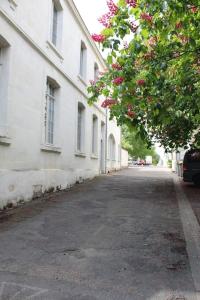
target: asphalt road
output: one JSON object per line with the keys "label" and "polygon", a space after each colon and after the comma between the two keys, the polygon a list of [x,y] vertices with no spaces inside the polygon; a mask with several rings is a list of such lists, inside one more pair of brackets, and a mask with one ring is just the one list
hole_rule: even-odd
{"label": "asphalt road", "polygon": [[195,290],[186,247],[172,175],[165,170],[142,167],[126,170],[97,178],[92,181],[76,186],[68,191],[53,195],[45,199],[36,200],[29,204],[0,216],[0,300],[65,300],[135,300],[156,299],[161,300],[194,299]]}

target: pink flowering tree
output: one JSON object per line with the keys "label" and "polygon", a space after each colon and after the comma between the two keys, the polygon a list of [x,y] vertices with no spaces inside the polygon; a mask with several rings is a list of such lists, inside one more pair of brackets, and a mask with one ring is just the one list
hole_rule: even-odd
{"label": "pink flowering tree", "polygon": [[109,107],[111,116],[117,119],[118,124],[126,124],[130,127],[134,127],[138,134],[150,144],[153,138],[160,142],[167,150],[183,147],[191,143],[195,146],[200,146],[200,42],[200,5],[199,0],[120,0],[116,2],[108,0],[108,11],[99,20],[103,27],[100,33],[92,35],[94,41],[101,44],[102,50],[107,49],[109,53],[106,60],[107,68],[95,83],[88,87],[90,95],[89,103],[96,102],[100,94],[105,97],[103,107]]}

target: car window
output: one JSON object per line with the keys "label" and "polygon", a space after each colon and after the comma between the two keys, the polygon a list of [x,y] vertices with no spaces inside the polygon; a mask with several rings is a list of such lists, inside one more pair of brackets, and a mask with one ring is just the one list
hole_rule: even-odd
{"label": "car window", "polygon": [[187,154],[187,158],[188,162],[200,162],[200,150],[195,150],[197,151],[192,151],[192,152]]}

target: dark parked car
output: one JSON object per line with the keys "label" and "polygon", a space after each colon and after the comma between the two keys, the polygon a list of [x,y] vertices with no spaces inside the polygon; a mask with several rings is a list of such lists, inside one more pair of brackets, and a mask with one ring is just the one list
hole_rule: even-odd
{"label": "dark parked car", "polygon": [[200,186],[200,149],[190,149],[192,150],[188,150],[185,154],[183,162],[183,180],[186,182],[194,182],[195,185]]}

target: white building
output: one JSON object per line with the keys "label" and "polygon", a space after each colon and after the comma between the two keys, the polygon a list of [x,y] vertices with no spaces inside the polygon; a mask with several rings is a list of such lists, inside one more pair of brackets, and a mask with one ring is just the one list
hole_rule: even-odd
{"label": "white building", "polygon": [[88,107],[87,100],[87,85],[90,79],[94,79],[100,70],[105,68],[104,60],[92,40],[89,33],[72,0],[0,0],[0,7],[0,208],[5,207],[9,202],[15,203],[21,200],[26,201],[46,191],[64,189],[69,187],[76,182],[104,173],[111,169],[119,169],[123,159],[123,165],[127,163],[121,154],[127,155],[121,151],[121,132],[114,121],[109,121],[105,111],[100,104]]}

